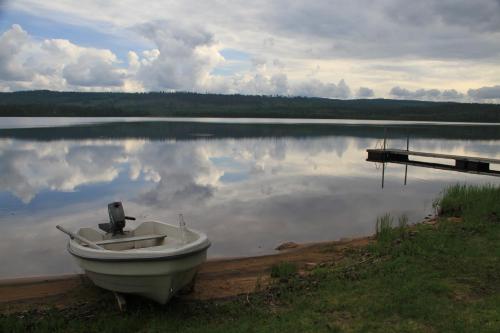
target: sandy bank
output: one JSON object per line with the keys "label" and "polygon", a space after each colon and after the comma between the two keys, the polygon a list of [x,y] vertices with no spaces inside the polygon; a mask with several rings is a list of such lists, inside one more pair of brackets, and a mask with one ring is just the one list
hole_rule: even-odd
{"label": "sandy bank", "polygon": [[[187,300],[202,300],[226,298],[254,292],[260,287],[266,286],[271,280],[270,275],[271,267],[281,262],[293,262],[303,271],[310,269],[321,263],[336,261],[342,258],[344,250],[348,248],[363,246],[369,243],[371,238],[365,237],[342,241],[302,244],[295,248],[271,255],[228,259],[210,260],[202,265],[198,274],[194,291],[178,297]],[[97,301],[105,294],[111,294],[96,287],[82,274],[58,276],[24,278],[4,280],[0,280],[0,312],[14,312],[55,306],[61,308]]]}

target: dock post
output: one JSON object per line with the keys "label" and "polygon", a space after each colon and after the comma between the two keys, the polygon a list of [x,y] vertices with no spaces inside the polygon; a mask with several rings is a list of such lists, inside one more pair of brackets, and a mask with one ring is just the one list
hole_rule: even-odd
{"label": "dock post", "polygon": [[[407,183],[407,176],[408,168],[408,164],[405,164],[405,173],[404,184],[406,187]],[[407,132],[406,150],[407,151],[409,151],[409,132]]]}
{"label": "dock post", "polygon": [[[382,179],[381,188],[384,188],[385,172],[385,163],[383,159],[382,164]],[[386,146],[387,130],[386,126],[384,129],[384,133],[383,148],[384,153],[385,155]]]}
{"label": "dock post", "polygon": [[386,144],[387,132],[387,128],[384,128],[384,135],[383,146],[383,150],[386,150]]}
{"label": "dock post", "polygon": [[385,164],[386,163],[382,162],[383,165],[382,170],[382,179],[381,188],[384,188],[384,184],[385,168]]}

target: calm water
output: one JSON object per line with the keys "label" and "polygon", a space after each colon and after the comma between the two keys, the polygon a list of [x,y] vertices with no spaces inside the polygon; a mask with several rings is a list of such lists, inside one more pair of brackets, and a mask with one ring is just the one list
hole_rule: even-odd
{"label": "calm water", "polygon": [[[444,186],[458,182],[500,184],[500,178],[409,167],[407,186],[403,186],[404,166],[390,164],[386,169],[385,188],[381,188],[381,167],[366,161],[366,149],[380,145],[385,125],[380,122],[318,122],[301,124],[300,120],[264,122],[199,121],[186,119],[182,121],[129,119],[125,122],[97,119],[0,119],[0,278],[77,272],[78,268],[64,248],[68,238],[55,228],[58,223],[70,228],[105,222],[107,217],[106,203],[116,200],[123,200],[126,213],[141,220],[158,219],[177,224],[177,215],[182,212],[188,225],[208,233],[213,244],[209,252],[210,257],[255,255],[273,252],[274,247],[285,241],[303,242],[335,239],[372,234],[376,217],[387,212],[394,214],[407,214],[413,223],[432,212],[432,202]],[[406,133],[411,135],[410,148],[417,150],[500,158],[500,126],[399,123],[389,123],[388,127],[389,147],[404,148]]]}

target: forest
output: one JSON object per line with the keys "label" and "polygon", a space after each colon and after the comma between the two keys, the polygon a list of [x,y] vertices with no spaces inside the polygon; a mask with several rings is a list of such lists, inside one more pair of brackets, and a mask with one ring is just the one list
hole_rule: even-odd
{"label": "forest", "polygon": [[218,117],[241,118],[297,118],[342,119],[391,120],[468,122],[500,122],[500,104],[485,104],[378,99],[356,99],[346,100],[304,97],[208,94],[185,92],[114,93],[104,92],[60,92],[40,90],[36,91],[4,92],[0,94],[0,116],[112,117]]}

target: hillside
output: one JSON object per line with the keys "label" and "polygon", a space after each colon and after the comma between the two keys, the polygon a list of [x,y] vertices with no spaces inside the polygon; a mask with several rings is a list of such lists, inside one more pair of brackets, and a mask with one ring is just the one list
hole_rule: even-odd
{"label": "hillside", "polygon": [[478,104],[377,99],[344,100],[300,97],[229,95],[189,93],[180,92],[174,93],[99,93],[36,91],[24,91],[11,93],[0,93],[0,116],[87,116],[98,117],[103,116],[126,117],[222,117],[277,118],[314,118],[347,119],[400,120],[470,122],[500,122],[500,104]]}

